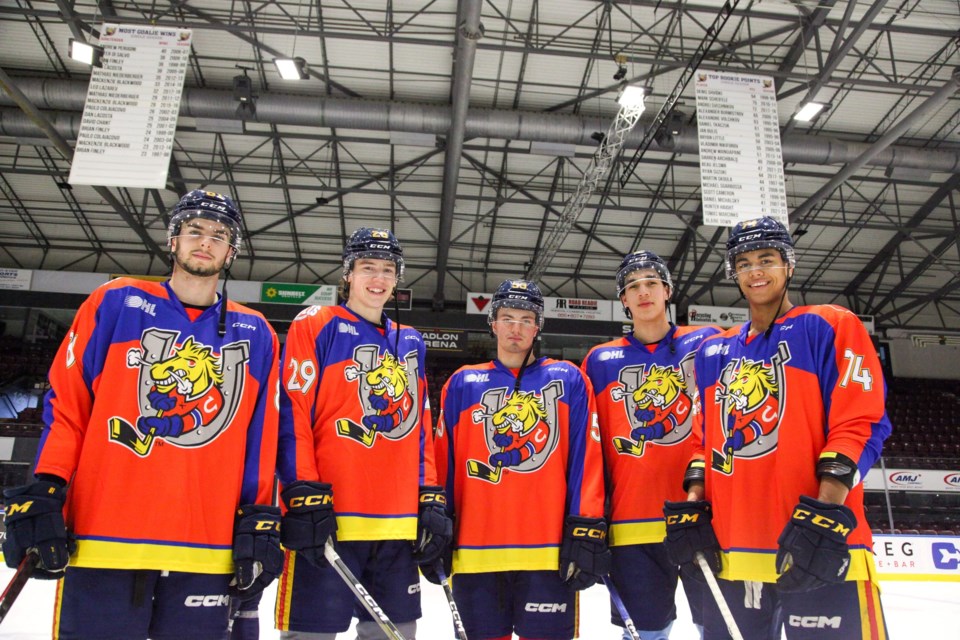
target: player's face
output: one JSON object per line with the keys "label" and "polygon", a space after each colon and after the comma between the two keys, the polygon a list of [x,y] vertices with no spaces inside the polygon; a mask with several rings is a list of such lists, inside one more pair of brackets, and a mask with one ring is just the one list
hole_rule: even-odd
{"label": "player's face", "polygon": [[228,228],[221,223],[201,218],[194,218],[183,223],[178,236],[172,239],[173,253],[175,265],[193,276],[202,277],[214,277],[219,275],[229,257],[235,251],[230,245],[230,233]]}
{"label": "player's face", "polygon": [[621,303],[631,311],[634,322],[650,322],[661,321],[665,316],[666,305],[669,298],[669,289],[663,282],[659,274],[654,269],[643,269],[631,273],[626,277],[624,292],[621,296]]}
{"label": "player's face", "polygon": [[533,311],[511,308],[502,308],[498,310],[496,318],[492,324],[492,329],[497,339],[498,350],[509,353],[525,354],[530,348],[538,332],[538,328],[536,315]]}
{"label": "player's face", "polygon": [[784,260],[779,250],[770,248],[766,248],[742,253],[733,260],[738,284],[748,302],[752,305],[778,304],[782,296],[788,275],[792,275],[792,270]]}
{"label": "player's face", "polygon": [[392,295],[397,282],[397,271],[396,264],[390,260],[367,258],[360,258],[355,261],[347,280],[350,284],[350,290],[348,304],[361,306],[379,313],[390,299]]}

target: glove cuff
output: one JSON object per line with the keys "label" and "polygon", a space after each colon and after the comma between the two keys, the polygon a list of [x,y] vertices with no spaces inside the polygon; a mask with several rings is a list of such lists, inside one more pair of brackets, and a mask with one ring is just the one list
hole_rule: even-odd
{"label": "glove cuff", "polygon": [[433,505],[443,508],[447,505],[446,496],[443,487],[428,485],[419,487],[419,503],[421,508]]}
{"label": "glove cuff", "polygon": [[281,499],[288,512],[306,512],[319,510],[333,509],[333,493],[331,484],[312,481],[297,481],[285,487],[281,493]]}
{"label": "glove cuff", "polygon": [[607,524],[603,518],[591,518],[571,515],[566,518],[565,528],[567,537],[574,539],[588,540],[600,543],[606,541],[607,535]]}

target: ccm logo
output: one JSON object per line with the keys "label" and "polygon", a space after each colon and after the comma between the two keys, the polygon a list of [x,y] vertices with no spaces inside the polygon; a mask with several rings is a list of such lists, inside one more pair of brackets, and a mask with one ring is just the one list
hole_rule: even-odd
{"label": "ccm logo", "polygon": [[541,603],[529,602],[525,604],[525,611],[529,612],[544,613],[548,613],[565,612],[567,608],[567,603]]}
{"label": "ccm logo", "polygon": [[696,523],[699,519],[699,514],[681,514],[679,515],[671,515],[666,517],[666,525],[672,525],[690,523]]}
{"label": "ccm logo", "polygon": [[407,592],[412,595],[420,592],[421,591],[421,587],[419,583],[415,583],[417,584],[412,584],[408,586]]}
{"label": "ccm logo", "polygon": [[815,515],[806,509],[797,508],[793,515],[793,519],[801,521],[805,520],[818,527],[827,529],[845,536],[849,535],[851,529],[841,524],[830,518],[820,515]]}
{"label": "ccm logo", "polygon": [[575,527],[572,531],[573,537],[580,538],[589,538],[601,540],[605,539],[605,533],[602,529],[586,527]]}
{"label": "ccm logo", "polygon": [[309,506],[315,506],[332,503],[332,496],[328,495],[315,495],[311,496],[295,497],[290,500],[289,507],[294,508]]}
{"label": "ccm logo", "polygon": [[788,620],[788,624],[793,627],[822,629],[826,628],[839,629],[841,625],[842,620],[841,616],[830,617],[822,616],[801,616],[791,615]]}
{"label": "ccm logo", "polygon": [[184,605],[188,607],[208,607],[229,606],[229,595],[222,594],[220,595],[194,595],[188,596],[185,600]]}

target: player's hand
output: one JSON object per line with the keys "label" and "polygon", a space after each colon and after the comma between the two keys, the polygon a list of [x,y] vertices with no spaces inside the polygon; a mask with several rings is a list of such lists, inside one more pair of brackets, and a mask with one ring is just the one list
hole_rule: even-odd
{"label": "player's hand", "polygon": [[446,510],[446,499],[443,488],[438,486],[422,486],[419,490],[418,529],[417,539],[414,543],[414,558],[419,565],[431,565],[445,554],[449,548],[453,535],[452,521]]}
{"label": "player's hand", "polygon": [[575,591],[585,589],[600,581],[611,571],[612,557],[608,547],[606,522],[601,518],[587,518],[571,515],[566,519],[560,553],[560,578]]}
{"label": "player's hand", "polygon": [[164,437],[175,437],[181,435],[184,429],[184,425],[182,417],[178,415],[171,415],[158,417],[155,416],[139,417],[137,423],[138,430],[145,435],[153,432],[155,436]]}
{"label": "player's hand", "polygon": [[394,424],[393,416],[389,415],[365,415],[362,419],[364,426],[371,430],[375,430],[381,432],[387,432],[393,429],[395,425]]}
{"label": "player's hand", "polygon": [[735,430],[726,440],[723,446],[723,452],[730,453],[741,450],[745,443],[745,438],[743,430]]}
{"label": "player's hand", "polygon": [[39,562],[31,575],[40,579],[58,579],[62,577],[70,556],[76,549],[76,543],[68,533],[64,524],[63,510],[66,497],[66,488],[53,482],[42,480],[32,484],[5,490],[6,510],[5,517],[6,535],[2,547],[7,567],[16,568],[28,553],[35,553]]}
{"label": "player's hand", "polygon": [[280,544],[280,510],[276,507],[261,505],[246,505],[239,508],[235,519],[233,548],[234,570],[234,578],[230,584],[231,595],[243,601],[257,596],[282,572],[284,557]]}
{"label": "player's hand", "polygon": [[332,484],[308,481],[297,481],[284,488],[281,494],[281,498],[287,510],[282,519],[281,534],[281,541],[284,547],[296,552],[317,567],[323,567],[328,564],[324,556],[324,547],[328,539],[335,538],[337,527],[333,504]]}
{"label": "player's hand", "polygon": [[521,461],[520,451],[517,449],[513,449],[505,451],[498,452],[491,455],[489,459],[490,464],[495,467],[498,466],[507,467],[519,465]]}
{"label": "player's hand", "polygon": [[781,574],[777,582],[779,588],[786,592],[799,592],[812,590],[827,585],[841,583],[845,580],[850,564],[850,553],[846,538],[857,526],[856,517],[850,509],[843,505],[822,502],[807,496],[801,496],[799,504],[794,508],[791,518],[778,539],[779,548],[776,559],[777,569]]}
{"label": "player's hand", "polygon": [[664,541],[668,556],[673,563],[680,566],[684,571],[702,581],[702,575],[699,568],[694,569],[697,552],[701,552],[714,573],[718,573],[721,568],[720,546],[712,526],[712,508],[708,501],[699,501],[665,502],[663,510],[666,527],[666,537]]}
{"label": "player's hand", "polygon": [[177,404],[177,400],[166,393],[163,393],[156,390],[153,390],[148,393],[148,400],[153,408],[162,411],[172,410]]}
{"label": "player's hand", "polygon": [[385,395],[371,394],[367,397],[372,408],[378,411],[381,411],[387,409],[389,405],[389,401]]}
{"label": "player's hand", "polygon": [[494,433],[493,440],[494,444],[502,448],[510,446],[513,442],[513,438],[511,434],[507,433]]}
{"label": "player's hand", "polygon": [[634,415],[639,421],[643,422],[647,422],[653,419],[656,415],[654,411],[649,409],[641,408],[637,408],[634,413]]}

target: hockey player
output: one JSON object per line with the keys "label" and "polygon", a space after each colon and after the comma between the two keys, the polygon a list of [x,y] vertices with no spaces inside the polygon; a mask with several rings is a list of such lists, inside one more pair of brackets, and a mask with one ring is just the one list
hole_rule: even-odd
{"label": "hockey player", "polygon": [[603,511],[602,455],[589,380],[570,362],[533,357],[533,344],[543,324],[544,300],[535,282],[508,279],[498,286],[487,318],[497,341],[497,361],[460,368],[448,381],[442,392],[442,410],[437,432],[438,474],[452,500],[448,507],[455,516],[455,548],[452,561],[454,595],[469,638],[507,640],[515,631],[522,639],[572,639],[577,633],[577,591],[593,584],[609,572],[610,562]]}
{"label": "hockey player", "polygon": [[231,594],[242,599],[255,596],[280,573],[283,558],[279,543],[280,510],[270,506],[277,447],[278,339],[262,315],[217,294],[217,280],[242,250],[242,215],[229,197],[194,189],[173,208],[167,235],[173,268],[171,279],[161,284],[121,277],[97,288],[81,306],[50,370],[44,413],[45,425],[35,467],[36,483],[4,492],[7,500],[5,559],[13,567],[27,554],[35,554],[35,578],[59,578],[54,623],[54,638],[223,638],[227,631]]}
{"label": "hockey player", "polygon": [[279,469],[285,512],[282,523],[282,540],[288,552],[278,591],[275,620],[283,638],[333,640],[338,632],[347,631],[356,608],[359,639],[383,637],[376,623],[354,601],[351,591],[324,558],[324,544],[335,537],[337,552],[403,634],[413,639],[420,610],[418,563],[430,564],[440,557],[453,532],[445,510],[443,489],[437,485],[425,371],[425,344],[419,331],[391,321],[383,311],[403,276],[404,264],[401,246],[391,231],[361,228],[353,233],[343,250],[342,305],[306,308],[291,325],[284,348],[282,375],[285,383],[281,399],[281,433]]}
{"label": "hockey player", "polygon": [[[696,381],[703,410],[695,416],[694,427],[700,445],[683,480],[689,501],[665,503],[668,548],[676,561],[690,564],[699,550],[719,574],[721,589],[745,638],[779,638],[783,624],[788,638],[886,639],[871,549],[871,533],[864,514],[862,479],[878,457],[892,427],[885,413],[885,387],[878,359],[864,326],[852,312],[834,305],[793,306],[787,290],[796,264],[793,242],[788,230],[773,218],[765,217],[736,224],[728,238],[725,265],[727,276],[735,280],[750,306],[751,322],[705,341],[695,357]],[[717,606],[708,595],[703,601],[705,639],[729,638]]]}
{"label": "hockey player", "polygon": [[[616,274],[617,290],[626,316],[632,319],[633,333],[593,348],[582,365],[595,390],[610,502],[610,542],[613,559],[611,578],[643,640],[659,640],[667,638],[676,616],[675,597],[679,568],[668,560],[663,542],[665,531],[662,510],[664,500],[684,500],[681,483],[685,468],[694,450],[691,434],[694,386],[693,357],[702,340],[719,332],[717,327],[677,327],[667,319],[667,306],[674,289],[668,267],[658,255],[646,250],[625,255]],[[684,574],[682,578],[695,623],[700,624],[700,583]],[[612,607],[612,623],[625,626],[616,609]]]}

